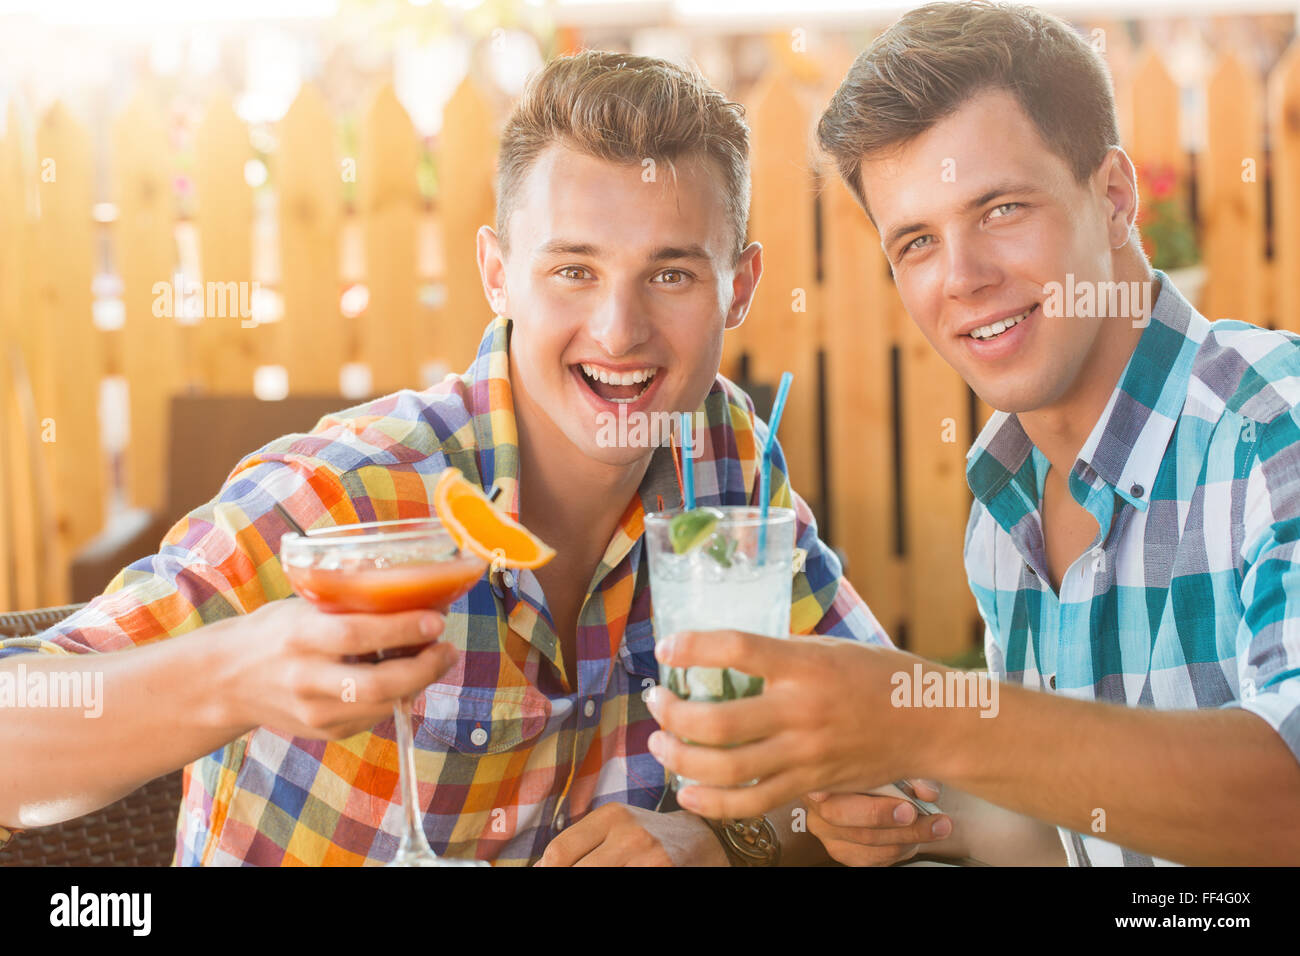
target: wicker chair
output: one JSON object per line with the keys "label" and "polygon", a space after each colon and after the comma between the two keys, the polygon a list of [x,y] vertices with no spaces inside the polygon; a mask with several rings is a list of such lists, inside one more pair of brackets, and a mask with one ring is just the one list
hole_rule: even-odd
{"label": "wicker chair", "polygon": [[[174,853],[176,825],[181,795],[181,770],[156,779],[111,805],[78,818],[55,825],[16,833],[5,848],[0,849],[0,866],[167,866]],[[18,613],[0,614],[0,638],[37,634],[85,605],[78,604]]]}

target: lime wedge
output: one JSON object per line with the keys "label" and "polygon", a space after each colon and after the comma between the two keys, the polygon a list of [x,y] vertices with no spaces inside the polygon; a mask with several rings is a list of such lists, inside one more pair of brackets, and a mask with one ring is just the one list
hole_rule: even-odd
{"label": "lime wedge", "polygon": [[717,524],[724,516],[720,511],[710,508],[698,508],[675,516],[669,524],[669,538],[675,553],[684,554],[701,545],[712,533]]}

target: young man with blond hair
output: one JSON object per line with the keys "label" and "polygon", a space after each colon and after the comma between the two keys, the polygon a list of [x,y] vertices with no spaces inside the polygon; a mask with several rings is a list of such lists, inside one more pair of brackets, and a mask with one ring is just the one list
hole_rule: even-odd
{"label": "young man with blond hair", "polygon": [[[747,395],[718,374],[724,330],[741,324],[761,274],[761,248],[744,240],[749,201],[748,134],[741,111],[694,73],[652,58],[591,52],[553,61],[532,80],[506,127],[500,152],[497,229],[482,227],[476,240],[484,290],[495,313],[471,369],[423,391],[405,390],[322,419],[310,433],[280,438],[238,463],[218,495],[174,526],[157,554],[129,566],[89,606],[35,640],[0,644],[0,657],[19,657],[29,670],[78,667],[102,672],[106,696],[100,721],[49,709],[0,719],[0,765],[30,769],[0,778],[0,824],[35,827],[88,812],[179,766],[187,766],[176,853],[179,864],[358,864],[386,862],[397,848],[401,818],[391,705],[413,694],[423,823],[436,852],[508,864],[728,863],[722,842],[704,819],[682,811],[660,812],[666,775],[645,744],[655,727],[642,697],[658,676],[643,537],[644,514],[681,505],[671,446],[609,447],[604,416],[694,413],[699,449],[691,459],[700,505],[754,505],[758,499],[758,452],[768,433]],[[558,552],[543,569],[488,575],[446,614],[326,615],[291,595],[277,556],[280,536],[288,530],[429,515],[434,482],[447,466],[457,467]],[[780,449],[774,453],[770,504],[794,508],[806,565],[793,579],[792,632],[888,643],[788,482]],[[786,812],[757,823],[789,862],[827,857]],[[435,639],[420,656],[372,665],[345,663],[345,656]],[[354,681],[355,700],[340,699],[339,686]]]}
{"label": "young man with blond hair", "polygon": [[[998,862],[1055,862],[1101,865],[1297,863],[1300,853],[1300,339],[1233,321],[1208,322],[1146,258],[1135,226],[1139,194],[1133,164],[1119,145],[1111,84],[1102,58],[1068,25],[1031,7],[962,2],[929,5],[905,14],[857,59],[821,120],[817,136],[877,229],[900,297],[931,345],[995,412],[968,454],[967,480],[975,496],[965,543],[967,574],[986,626],[986,659],[1000,691],[996,713],[950,701],[899,707],[898,678],[922,667],[926,684],[946,685],[945,669],[891,649],[822,642],[776,642],[744,634],[688,636],[660,649],[673,666],[739,664],[768,678],[763,696],[708,709],[658,693],[653,708],[668,732],[650,741],[669,769],[712,785],[684,790],[679,803],[707,815],[746,815],[811,790],[809,825],[837,859],[854,864],[889,863],[916,852],[918,841],[891,818],[897,802],[860,793],[903,775],[942,782],[916,788],[953,817],[951,836],[924,843],[926,852]],[[721,787],[762,777],[751,789]]]}

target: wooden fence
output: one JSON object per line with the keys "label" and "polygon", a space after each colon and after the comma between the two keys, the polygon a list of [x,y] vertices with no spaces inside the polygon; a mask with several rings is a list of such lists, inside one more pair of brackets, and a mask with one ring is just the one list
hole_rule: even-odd
{"label": "wooden fence", "polygon": [[[112,123],[110,167],[116,216],[93,212],[96,152],[86,129],[59,103],[29,122],[13,103],[0,150],[0,609],[30,607],[64,600],[67,562],[103,528],[108,477],[96,409],[102,379],[123,376],[130,390],[130,434],[125,477],[130,505],[155,510],[163,502],[166,402],[179,389],[248,394],[258,366],[282,366],[293,392],[335,392],[345,363],[368,365],[374,394],[418,384],[420,364],[434,359],[459,372],[468,364],[488,313],[474,260],[474,230],[493,221],[492,169],[497,125],[487,99],[467,80],[448,105],[435,153],[442,188],[431,205],[416,186],[420,144],[390,86],[380,91],[360,125],[356,156],[339,155],[337,123],[317,89],[305,86],[275,133],[277,272],[257,274],[254,194],[245,180],[251,140],[226,96],[214,99],[196,136],[192,214],[178,222],[175,156],[154,94],[144,88]],[[746,99],[754,135],[752,235],[765,246],[765,273],[750,319],[728,338],[723,372],[772,383],[788,368],[796,378],[781,433],[796,487],[816,507],[831,541],[847,555],[850,577],[886,627],[919,653],[944,658],[972,647],[978,620],[965,584],[961,548],[971,498],[964,482],[964,454],[988,412],[932,350],[901,309],[875,232],[836,177],[819,178],[808,148],[812,124],[847,62],[813,75],[779,61]],[[1191,158],[1178,146],[1179,94],[1158,56],[1142,53],[1130,75],[1115,77],[1130,153],[1138,164],[1169,163],[1186,172],[1195,162],[1195,206],[1208,278],[1202,311],[1300,331],[1300,56],[1295,47],[1266,81],[1224,55],[1208,88],[1206,151]],[[168,280],[193,249],[195,280],[261,283],[279,293],[284,316],[249,328],[239,315],[191,323],[154,315],[155,283]],[[110,248],[126,315],[118,328],[92,324],[92,285],[102,244]],[[369,306],[356,318],[340,311],[341,290],[360,278],[369,290]],[[345,204],[340,169],[355,168],[355,200]],[[437,302],[422,301],[420,287],[433,279],[443,291]],[[358,270],[340,246],[362,251]]]}

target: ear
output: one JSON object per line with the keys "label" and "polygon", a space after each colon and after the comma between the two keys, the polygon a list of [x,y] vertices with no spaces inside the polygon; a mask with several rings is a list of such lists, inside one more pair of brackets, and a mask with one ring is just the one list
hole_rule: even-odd
{"label": "ear", "polygon": [[762,273],[762,246],[756,242],[752,242],[742,251],[736,266],[736,271],[732,281],[733,287],[733,300],[725,321],[724,329],[732,329],[738,327],[742,324],[750,307]]}
{"label": "ear", "polygon": [[508,294],[506,284],[506,272],[499,238],[491,227],[485,225],[480,227],[476,235],[477,261],[485,294],[489,305],[496,315],[509,316]]}
{"label": "ear", "polygon": [[1139,195],[1134,164],[1121,147],[1114,147],[1107,154],[1094,176],[1105,203],[1108,239],[1113,250],[1121,249],[1134,235],[1138,209]]}

